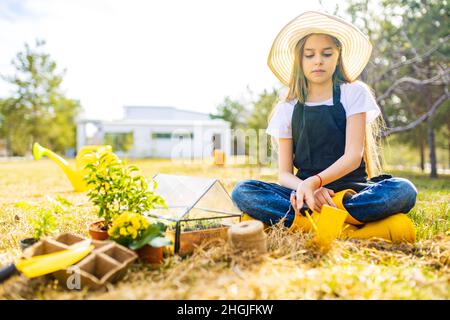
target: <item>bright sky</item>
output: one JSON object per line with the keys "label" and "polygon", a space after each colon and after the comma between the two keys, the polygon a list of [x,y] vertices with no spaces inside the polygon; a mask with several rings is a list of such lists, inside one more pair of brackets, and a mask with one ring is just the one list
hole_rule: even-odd
{"label": "bright sky", "polygon": [[[183,0],[146,1],[128,0],[0,0],[0,74],[12,74],[11,61],[17,52],[23,49],[25,41],[34,46],[36,38],[47,40],[45,50],[55,59],[60,69],[68,68],[63,84],[68,97],[80,100],[86,117],[105,119],[122,118],[122,106],[127,105],[171,106],[183,109],[212,113],[227,95],[235,99],[245,98],[247,86],[255,93],[281,85],[267,66],[267,58],[273,40],[284,25],[301,13],[308,10],[325,10],[333,13],[337,0],[322,1],[324,7],[316,0]],[[0,97],[6,96],[11,89],[5,81],[0,80]]]}

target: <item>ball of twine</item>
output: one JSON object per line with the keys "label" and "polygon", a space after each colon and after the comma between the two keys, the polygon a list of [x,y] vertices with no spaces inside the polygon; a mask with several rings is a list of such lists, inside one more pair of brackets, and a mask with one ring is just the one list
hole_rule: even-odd
{"label": "ball of twine", "polygon": [[255,251],[262,254],[267,252],[267,236],[264,231],[264,226],[262,222],[254,220],[250,221],[245,221],[231,226],[228,231],[228,240],[232,248],[235,249],[245,251]]}

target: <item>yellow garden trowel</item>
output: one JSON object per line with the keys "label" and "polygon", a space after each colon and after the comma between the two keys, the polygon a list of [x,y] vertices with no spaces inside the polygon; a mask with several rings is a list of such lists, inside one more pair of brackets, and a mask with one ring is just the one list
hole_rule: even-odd
{"label": "yellow garden trowel", "polygon": [[29,278],[33,278],[48,274],[56,271],[64,269],[78,262],[90,253],[95,248],[91,244],[91,240],[87,239],[71,246],[67,249],[52,253],[25,258],[21,259],[17,262],[1,269],[0,270],[0,282],[2,282],[19,271]]}

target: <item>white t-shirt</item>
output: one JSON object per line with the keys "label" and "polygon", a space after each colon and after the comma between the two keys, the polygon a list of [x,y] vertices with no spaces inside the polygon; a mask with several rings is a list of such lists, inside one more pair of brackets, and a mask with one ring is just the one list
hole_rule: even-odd
{"label": "white t-shirt", "polygon": [[[368,87],[363,83],[359,81],[354,81],[356,82],[343,84],[340,86],[341,92],[341,102],[345,110],[347,118],[358,113],[366,112],[366,123],[370,123],[380,115],[381,111]],[[276,105],[273,115],[266,130],[266,133],[276,138],[292,138],[292,133],[291,124],[294,107],[298,100],[293,100],[288,102],[281,102]],[[306,102],[304,106],[311,107],[319,105],[333,105],[333,97],[328,100],[319,102]]]}

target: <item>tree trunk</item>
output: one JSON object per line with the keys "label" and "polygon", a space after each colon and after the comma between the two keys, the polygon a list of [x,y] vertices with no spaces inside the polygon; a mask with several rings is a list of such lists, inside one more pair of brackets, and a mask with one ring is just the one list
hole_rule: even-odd
{"label": "tree trunk", "polygon": [[11,144],[11,140],[9,130],[6,135],[6,156],[9,157],[12,155]]}
{"label": "tree trunk", "polygon": [[447,125],[448,131],[448,169],[450,169],[450,121]]}
{"label": "tree trunk", "polygon": [[[430,178],[437,178],[437,167],[436,158],[435,141],[433,123],[432,116],[431,114],[427,121],[427,131],[429,150],[430,165],[431,167]],[[427,86],[421,90],[424,95],[426,105],[428,110],[430,110],[433,104],[433,95],[429,86]],[[426,72],[427,76],[431,76],[432,70],[430,62],[430,57],[427,57],[424,61],[424,65],[429,67]],[[425,39],[425,42],[427,43],[429,39]]]}
{"label": "tree trunk", "polygon": [[422,138],[420,141],[420,166],[422,173],[425,171],[425,148],[424,141]]}
{"label": "tree trunk", "polygon": [[432,117],[430,117],[427,121],[427,126],[428,124],[427,131],[429,148],[429,152],[430,162],[431,167],[430,178],[436,178],[438,177],[437,173],[436,152],[435,147],[435,143],[434,130],[432,122]]}

